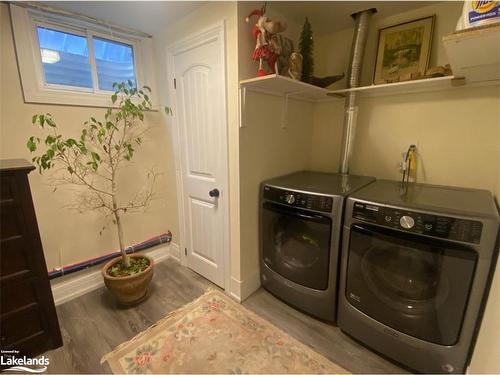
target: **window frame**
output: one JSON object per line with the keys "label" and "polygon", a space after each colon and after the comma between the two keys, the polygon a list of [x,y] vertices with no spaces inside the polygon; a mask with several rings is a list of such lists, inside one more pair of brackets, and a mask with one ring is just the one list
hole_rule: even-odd
{"label": "window frame", "polygon": [[134,40],[117,37],[110,38],[110,36],[100,33],[88,30],[88,39],[92,44],[89,48],[89,54],[92,49],[92,56],[90,61],[92,74],[95,74],[94,80],[95,77],[95,88],[97,93],[103,93],[107,95],[113,91],[105,90],[101,90],[99,87],[98,75],[97,68],[96,59],[94,51],[94,37],[103,39],[131,46],[132,50],[134,69],[135,78],[137,87],[143,86],[142,82],[143,82],[142,72],[138,68],[138,64],[142,64],[140,57],[140,50],[141,48],[140,43]]}
{"label": "window frame", "polygon": [[88,45],[88,35],[83,31],[49,23],[34,20],[34,24],[32,30],[33,34],[33,39],[35,42],[37,47],[35,52],[37,57],[35,64],[37,65],[36,69],[40,78],[39,81],[39,86],[41,90],[68,91],[73,91],[89,93],[95,93],[94,76],[91,58],[91,52],[90,47],[87,47],[89,56],[88,57],[93,87],[91,88],[82,87],[58,84],[51,84],[46,81],[45,72],[43,65],[41,53],[41,47],[39,43],[38,33],[37,31],[38,27],[49,29],[68,34],[84,37],[87,41]]}
{"label": "window frame", "polygon": [[[146,84],[153,89],[152,80],[152,43],[151,38],[143,38],[105,29],[96,25],[83,24],[69,16],[54,16],[39,10],[34,10],[10,4],[15,46],[25,103],[63,104],[68,105],[102,107],[112,106],[110,95],[112,91],[99,89],[96,61],[94,50],[94,37],[132,46],[133,51],[133,60],[136,84],[139,88]],[[88,55],[93,87],[89,88],[74,86],[46,83],[45,75],[37,31],[37,27],[41,27],[75,35],[85,37],[87,41]],[[152,103],[154,109],[157,103]]]}

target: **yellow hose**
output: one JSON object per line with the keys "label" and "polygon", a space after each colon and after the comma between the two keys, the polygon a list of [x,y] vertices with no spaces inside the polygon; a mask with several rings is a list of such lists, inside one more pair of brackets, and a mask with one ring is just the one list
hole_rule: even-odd
{"label": "yellow hose", "polygon": [[408,176],[412,178],[414,182],[416,182],[417,174],[417,162],[416,147],[415,145],[411,145],[408,152]]}

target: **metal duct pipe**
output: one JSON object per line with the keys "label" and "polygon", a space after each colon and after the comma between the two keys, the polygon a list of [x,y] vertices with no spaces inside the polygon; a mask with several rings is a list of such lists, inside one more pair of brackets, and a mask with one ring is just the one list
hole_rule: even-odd
{"label": "metal duct pipe", "polygon": [[[351,88],[358,87],[361,74],[362,64],[369,27],[369,22],[372,14],[377,12],[375,8],[371,8],[351,15],[355,21],[355,26],[351,51],[350,61],[347,79],[347,88]],[[348,174],[350,162],[356,129],[358,112],[357,99],[358,94],[355,92],[351,92],[346,95],[344,110],[343,132],[342,147],[339,172],[342,174]]]}

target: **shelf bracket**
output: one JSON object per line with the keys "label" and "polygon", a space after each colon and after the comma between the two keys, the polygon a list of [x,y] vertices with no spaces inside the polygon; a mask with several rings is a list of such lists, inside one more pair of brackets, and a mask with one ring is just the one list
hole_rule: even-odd
{"label": "shelf bracket", "polygon": [[286,129],[287,127],[287,119],[288,103],[289,95],[290,97],[291,93],[285,93],[283,97],[282,107],[281,122],[281,129]]}
{"label": "shelf bracket", "polygon": [[242,128],[246,127],[245,121],[246,119],[246,87],[241,88],[240,86],[239,91],[239,127]]}

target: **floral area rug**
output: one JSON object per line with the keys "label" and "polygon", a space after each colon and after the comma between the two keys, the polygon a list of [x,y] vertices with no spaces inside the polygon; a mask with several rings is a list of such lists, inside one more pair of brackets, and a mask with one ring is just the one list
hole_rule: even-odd
{"label": "floral area rug", "polygon": [[101,363],[107,361],[114,373],[278,373],[348,373],[347,371],[314,351],[220,292],[209,288],[206,293],[194,301],[170,314],[131,340],[122,344],[102,358]]}

